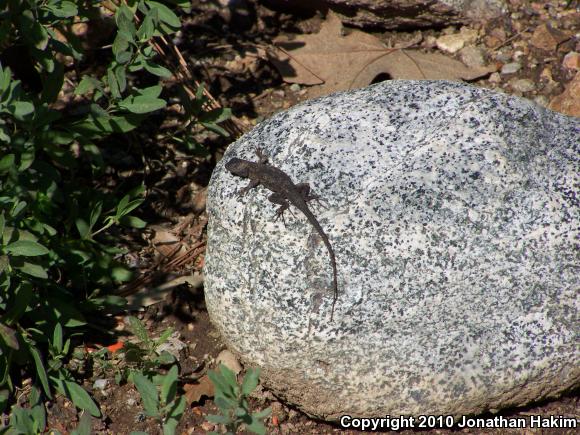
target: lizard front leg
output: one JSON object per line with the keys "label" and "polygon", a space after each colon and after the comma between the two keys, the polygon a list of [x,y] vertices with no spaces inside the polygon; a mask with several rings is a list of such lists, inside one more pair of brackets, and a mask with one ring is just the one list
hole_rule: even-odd
{"label": "lizard front leg", "polygon": [[258,147],[256,147],[255,151],[257,156],[259,160],[258,163],[261,164],[268,164],[268,160],[267,156],[263,153],[262,149]]}
{"label": "lizard front leg", "polygon": [[250,190],[258,186],[261,183],[256,179],[250,179],[250,183],[244,188],[240,189],[238,192],[238,196],[243,196]]}

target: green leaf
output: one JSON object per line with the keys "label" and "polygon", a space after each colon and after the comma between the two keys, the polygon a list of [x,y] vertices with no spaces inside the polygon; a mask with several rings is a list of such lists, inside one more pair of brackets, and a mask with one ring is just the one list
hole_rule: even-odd
{"label": "green leaf", "polygon": [[41,98],[42,102],[49,104],[53,103],[56,101],[61,90],[64,82],[64,69],[63,65],[59,62],[55,62],[55,66],[53,71],[47,76],[43,78],[43,83],[42,96]]}
{"label": "green leaf", "polygon": [[94,206],[91,212],[90,218],[90,222],[89,225],[91,231],[93,227],[94,227],[98,220],[102,212],[102,207],[103,203],[102,201],[98,201]]}
{"label": "green leaf", "polygon": [[230,108],[220,108],[204,112],[202,114],[199,118],[201,122],[215,123],[219,123],[224,121],[230,118],[232,113]]}
{"label": "green leaf", "polygon": [[10,265],[9,257],[6,255],[0,255],[0,276],[7,270],[9,269]]}
{"label": "green leaf", "polygon": [[34,112],[34,106],[32,103],[24,101],[14,101],[9,104],[8,108],[14,117],[22,122],[26,116]]}
{"label": "green leaf", "polygon": [[252,418],[255,419],[259,419],[261,420],[267,417],[271,414],[271,408],[267,408],[263,410],[252,414]]}
{"label": "green leaf", "polygon": [[62,18],[67,18],[76,16],[78,14],[78,10],[74,2],[65,0],[60,2],[52,3],[48,3],[45,7],[49,10],[57,17]]}
{"label": "green leaf", "polygon": [[87,239],[90,235],[90,229],[89,225],[87,225],[86,221],[80,218],[76,218],[78,219],[75,219],[75,225],[78,231],[81,238],[82,239]]}
{"label": "green leaf", "polygon": [[87,75],[84,75],[80,82],[77,86],[74,92],[75,95],[83,95],[96,89],[102,89],[102,83],[95,78]]}
{"label": "green leaf", "polygon": [[136,33],[136,29],[133,20],[133,12],[129,9],[125,3],[121,3],[121,5],[117,8],[115,16],[115,20],[118,26],[119,32],[123,33],[128,40],[132,42],[134,37]]}
{"label": "green leaf", "polygon": [[84,388],[74,382],[64,380],[63,382],[65,386],[65,391],[68,398],[73,402],[75,406],[81,409],[88,411],[93,416],[98,418],[101,416],[101,412],[96,404]]}
{"label": "green leaf", "polygon": [[129,316],[128,318],[131,331],[141,342],[146,343],[151,342],[149,337],[146,329],[141,321],[137,318],[133,316]]}
{"label": "green leaf", "polygon": [[60,323],[57,323],[54,330],[53,335],[53,346],[58,353],[59,354],[61,354],[63,350],[63,331],[62,327]]}
{"label": "green leaf", "polygon": [[125,195],[121,200],[118,205],[116,210],[116,214],[117,220],[124,216],[128,214],[132,211],[138,207],[144,202],[144,198],[140,198],[129,201],[130,195]]}
{"label": "green leaf", "polygon": [[33,277],[43,279],[47,279],[48,275],[44,267],[40,266],[41,265],[25,262],[20,266],[15,266],[15,268],[24,273]]}
{"label": "green leaf", "polygon": [[14,329],[10,328],[2,323],[0,323],[0,337],[4,342],[7,346],[15,350],[19,350],[19,345],[17,337],[17,333]]}
{"label": "green leaf", "polygon": [[141,229],[146,227],[148,223],[139,218],[134,216],[125,216],[119,220],[121,224],[129,227]]}
{"label": "green leaf", "polygon": [[147,96],[130,96],[119,103],[120,107],[133,113],[140,114],[148,113],[164,108],[166,105],[166,101],[162,99],[158,98],[151,98]]}
{"label": "green leaf", "polygon": [[40,353],[37,348],[25,339],[24,342],[26,345],[29,352],[32,356],[35,364],[36,372],[41,383],[43,387],[44,393],[50,398],[52,398],[46,372]]}
{"label": "green leaf", "polygon": [[133,276],[133,272],[124,266],[116,266],[118,267],[113,267],[111,270],[111,276],[115,281],[120,282],[126,282],[130,280]]}
{"label": "green leaf", "polygon": [[83,412],[79,422],[79,424],[76,429],[71,432],[71,435],[91,435],[92,424],[91,417],[90,413],[86,412]]}
{"label": "green leaf", "polygon": [[124,34],[118,33],[113,43],[112,47],[112,51],[115,57],[115,60],[120,64],[124,64],[128,62],[131,58],[132,54],[132,50],[129,50],[130,46],[128,39],[126,38]]}
{"label": "green leaf", "polygon": [[246,374],[243,380],[242,387],[242,394],[248,396],[258,385],[259,381],[259,377],[260,369],[249,369]]}
{"label": "green leaf", "polygon": [[37,385],[32,385],[29,396],[30,414],[33,420],[36,432],[39,433],[43,433],[45,429],[46,425],[46,412],[43,401],[42,402],[41,392]]}
{"label": "green leaf", "polygon": [[221,424],[222,424],[226,425],[231,423],[232,421],[229,417],[220,415],[212,415],[210,414],[205,417],[206,420],[212,423]]}
{"label": "green leaf", "polygon": [[174,400],[177,390],[178,368],[174,364],[168,372],[164,377],[161,389],[161,398],[163,404],[168,404]]}
{"label": "green leaf", "polygon": [[45,50],[49,41],[49,36],[47,30],[35,18],[31,10],[25,10],[21,12],[19,19],[21,35],[27,43],[31,44],[39,50]]}
{"label": "green leaf", "polygon": [[120,65],[114,69],[115,76],[121,93],[125,91],[126,89],[127,84],[126,73],[125,68]]}
{"label": "green leaf", "polygon": [[29,240],[19,240],[9,244],[6,248],[5,247],[6,252],[14,256],[27,256],[29,257],[34,256],[47,255],[50,251],[42,245],[36,242]]}
{"label": "green leaf", "polygon": [[214,123],[200,122],[200,124],[209,130],[214,132],[220,135],[225,137],[229,137],[229,133],[226,130]]}
{"label": "green leaf", "polygon": [[167,78],[172,76],[172,74],[170,70],[149,60],[145,60],[144,65],[145,70],[149,72],[150,73],[163,78]]}
{"label": "green leaf", "polygon": [[[0,159],[0,173],[2,173],[7,172],[10,168],[14,167],[15,155],[13,154],[8,154],[6,155]],[[0,233],[1,235],[1,230]]]}
{"label": "green leaf", "polygon": [[175,13],[165,5],[154,1],[147,1],[147,5],[153,9],[157,9],[158,16],[160,21],[166,24],[166,26],[163,26],[163,30],[169,33],[170,32],[177,31],[181,27],[181,23],[179,19]]}
{"label": "green leaf", "polygon": [[219,368],[224,379],[227,384],[232,390],[234,392],[235,392],[239,389],[236,376],[235,373],[226,366],[224,364],[220,364]]}
{"label": "green leaf", "polygon": [[31,283],[27,281],[22,281],[17,287],[12,298],[10,300],[10,305],[3,317],[3,321],[8,325],[12,325],[17,322],[26,310],[33,296],[33,288]]}
{"label": "green leaf", "polygon": [[261,421],[252,419],[252,420],[251,424],[247,425],[246,424],[246,429],[251,432],[255,433],[259,435],[265,435],[266,433],[266,428],[262,422]]}
{"label": "green leaf", "polygon": [[155,28],[155,23],[158,19],[157,9],[151,9],[147,14],[137,32],[137,36],[140,41],[146,41],[152,38],[154,34]]}
{"label": "green leaf", "polygon": [[113,70],[110,67],[107,71],[107,82],[109,86],[109,89],[113,98],[117,99],[121,98],[121,95],[118,83],[117,82],[116,77]]}
{"label": "green leaf", "polygon": [[153,417],[159,417],[159,408],[158,410],[159,403],[156,388],[153,383],[140,373],[136,372],[133,375],[133,380],[141,396],[142,400],[143,407],[147,415]]}
{"label": "green leaf", "polygon": [[173,404],[168,411],[165,424],[163,426],[163,435],[171,435],[175,434],[175,430],[182,416],[186,406],[186,401],[184,395],[178,399]]}
{"label": "green leaf", "polygon": [[9,390],[5,389],[0,389],[0,413],[3,413],[6,408],[8,404],[8,400],[10,396],[10,394]]}

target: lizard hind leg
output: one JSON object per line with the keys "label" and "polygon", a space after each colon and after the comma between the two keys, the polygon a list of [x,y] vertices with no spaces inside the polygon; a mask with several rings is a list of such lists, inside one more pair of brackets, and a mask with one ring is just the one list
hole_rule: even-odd
{"label": "lizard hind leg", "polygon": [[272,193],[268,198],[270,202],[281,206],[276,210],[275,217],[275,221],[281,218],[285,226],[285,222],[283,214],[287,210],[292,213],[289,207],[289,202],[284,196],[277,193]]}

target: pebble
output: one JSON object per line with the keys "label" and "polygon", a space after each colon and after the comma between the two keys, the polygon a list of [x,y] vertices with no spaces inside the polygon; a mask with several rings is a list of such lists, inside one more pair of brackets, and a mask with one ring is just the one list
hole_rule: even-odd
{"label": "pebble", "polygon": [[461,34],[454,34],[452,35],[445,35],[438,38],[436,42],[437,48],[443,51],[450,53],[455,53],[462,49],[465,45],[465,41]]}
{"label": "pebble", "polygon": [[494,83],[497,84],[501,82],[501,77],[499,73],[497,72],[495,72],[490,75],[489,80],[490,83]]}
{"label": "pebble", "polygon": [[539,95],[535,97],[533,101],[540,106],[545,107],[547,107],[549,104],[549,100],[546,96],[542,95]]}
{"label": "pebble", "polygon": [[242,367],[235,355],[231,351],[227,350],[223,350],[216,358],[216,365],[222,364],[228,368],[236,374],[236,375],[240,373],[242,369]]}
{"label": "pebble", "polygon": [[290,90],[293,92],[297,92],[301,90],[299,89],[301,89],[299,84],[295,83],[291,85],[290,86]]}
{"label": "pebble", "polygon": [[105,390],[108,384],[108,380],[106,379],[96,379],[93,385],[93,389],[103,391]]}
{"label": "pebble", "polygon": [[511,74],[515,73],[521,69],[521,64],[517,62],[511,62],[513,63],[508,63],[503,65],[501,69],[501,74]]}
{"label": "pebble", "polygon": [[471,46],[467,46],[460,50],[460,56],[461,60],[466,66],[471,67],[477,67],[484,66],[485,63],[483,55],[482,50],[477,47]]}
{"label": "pebble", "polygon": [[580,70],[580,53],[576,52],[571,52],[566,54],[563,60],[563,66],[568,69],[576,70]]}
{"label": "pebble", "polygon": [[505,63],[509,62],[512,58],[511,54],[507,52],[498,52],[495,57],[496,60],[500,62]]}
{"label": "pebble", "polygon": [[207,432],[210,432],[215,430],[215,425],[209,422],[205,421],[204,422],[200,424],[201,428]]}
{"label": "pebble", "polygon": [[134,398],[128,398],[126,402],[127,406],[131,407],[136,405],[137,402],[136,401]]}
{"label": "pebble", "polygon": [[535,90],[535,87],[534,82],[528,79],[517,79],[515,80],[511,80],[509,83],[512,88],[516,91],[523,92],[529,92]]}

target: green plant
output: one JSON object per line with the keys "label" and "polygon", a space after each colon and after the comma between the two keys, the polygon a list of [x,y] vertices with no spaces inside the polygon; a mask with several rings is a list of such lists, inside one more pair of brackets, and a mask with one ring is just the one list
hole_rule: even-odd
{"label": "green plant", "polygon": [[[70,100],[74,96],[63,86],[67,68],[80,71],[83,52],[81,40],[72,32],[73,24],[98,19],[102,2],[95,0],[76,2],[64,0],[7,0],[0,3],[0,165],[0,413],[10,405],[15,388],[23,377],[33,377],[40,396],[51,398],[54,390],[65,395],[78,407],[96,416],[100,414],[98,408],[67,367],[72,340],[90,325],[86,317],[121,310],[126,302],[123,298],[107,295],[108,291],[131,277],[131,272],[117,259],[123,252],[113,231],[119,226],[142,228],[147,223],[131,214],[144,200],[142,186],[126,186],[120,182],[105,186],[98,183],[110,166],[102,153],[104,141],[135,130],[148,116],[166,106],[159,79],[170,75],[169,70],[159,64],[152,42],[156,36],[169,34],[180,28],[180,20],[167,4],[146,0],[120,1],[113,15],[116,33],[102,73],[88,72],[75,84],[75,75],[67,76],[77,98],[74,110],[56,110],[58,101],[64,92]],[[15,424],[27,425],[34,411],[12,406]],[[18,55],[14,64],[20,80],[6,64],[14,52]],[[33,418],[37,429],[43,430],[43,422]],[[187,1],[177,0],[168,3],[186,5]]]}
{"label": "green plant", "polygon": [[257,386],[259,378],[259,369],[249,369],[243,379],[241,387],[237,382],[236,375],[232,371],[222,364],[220,364],[219,371],[209,371],[208,375],[215,388],[215,397],[214,401],[216,405],[221,411],[221,415],[208,415],[207,420],[213,423],[224,424],[228,434],[236,434],[238,430],[244,426],[246,430],[262,435],[267,432],[262,420],[272,413],[270,408],[253,414],[249,412],[248,397]]}
{"label": "green plant", "polygon": [[[130,378],[137,388],[141,396],[143,407],[147,415],[156,419],[162,426],[164,435],[173,435],[181,417],[185,409],[186,403],[184,396],[177,396],[178,378],[178,368],[174,364],[164,376],[159,375],[149,378],[139,371],[132,372]],[[158,392],[157,386],[160,387]]]}
{"label": "green plant", "polygon": [[160,352],[159,347],[166,342],[173,332],[171,328],[167,329],[159,338],[155,339],[150,338],[142,322],[137,317],[129,316],[128,318],[131,331],[139,341],[136,343],[126,342],[122,351],[124,355],[126,362],[133,365],[137,365],[141,369],[145,371],[153,370],[162,366],[174,363],[176,358],[170,353],[164,350]]}

